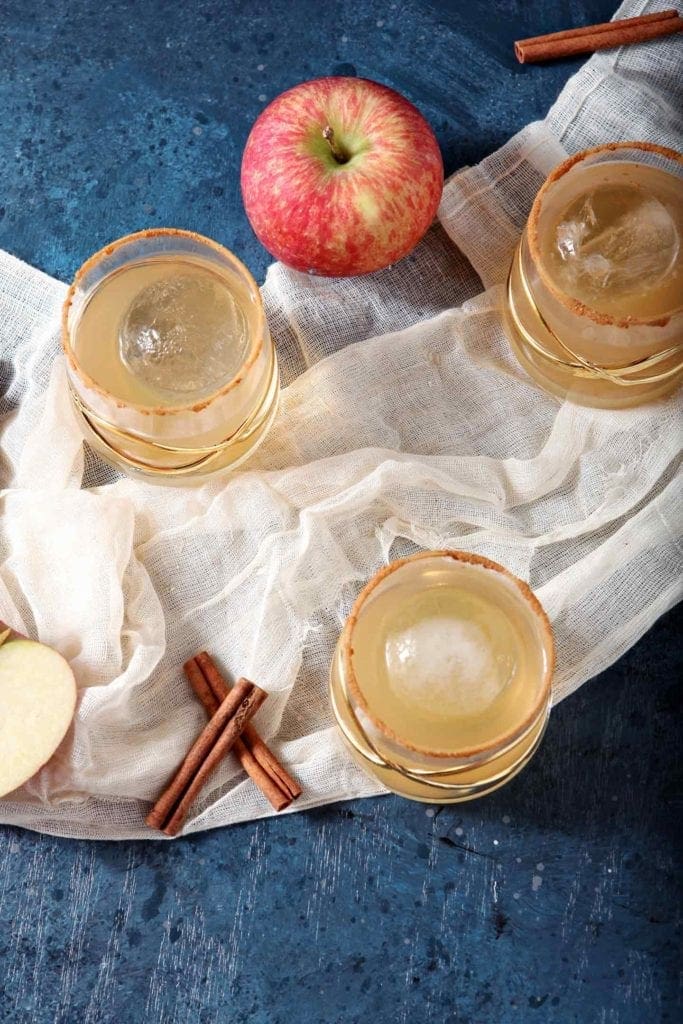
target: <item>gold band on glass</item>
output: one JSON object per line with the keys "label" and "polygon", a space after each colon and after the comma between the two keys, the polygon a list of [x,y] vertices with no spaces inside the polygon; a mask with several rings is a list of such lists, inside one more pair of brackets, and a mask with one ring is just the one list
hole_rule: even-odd
{"label": "gold band on glass", "polygon": [[[100,444],[110,453],[112,458],[136,470],[167,476],[180,476],[207,467],[229,447],[239,434],[240,441],[251,437],[261,426],[264,418],[262,401],[255,409],[229,436],[212,445],[191,448],[169,445],[143,438],[118,427],[86,407],[69,383],[71,400]],[[129,443],[148,443],[161,452],[172,454],[199,456],[190,462],[178,467],[158,466],[126,454],[116,447],[104,436],[103,430]],[[266,393],[273,386],[273,375],[277,375],[277,360],[273,357],[273,366]],[[270,406],[267,407],[266,416],[270,413]]]}
{"label": "gold band on glass", "polygon": [[[436,789],[456,793],[465,790],[475,790],[482,787],[489,788],[498,776],[489,777],[479,782],[466,783],[438,780],[439,776],[456,774],[484,766],[504,754],[526,737],[538,724],[538,718],[510,743],[473,764],[466,764],[444,769],[409,769],[388,758],[379,751],[362,725],[349,697],[344,680],[339,673],[339,687],[346,707],[356,728],[362,737],[368,749],[364,749],[346,726],[341,717],[337,714],[337,720],[345,738],[354,750],[365,760],[377,767],[396,773],[413,782]],[[542,728],[529,749],[524,751],[518,761],[505,767],[499,776],[506,777],[514,770],[523,767],[535,752],[544,734],[548,719],[549,707],[543,712],[544,716]]]}
{"label": "gold band on glass", "polygon": [[[683,369],[683,362],[679,362],[661,373],[630,379],[632,375],[648,370],[677,355],[683,354],[683,345],[676,344],[660,352],[617,368],[607,369],[587,360],[573,350],[554,332],[541,312],[533,296],[522,262],[522,241],[517,247],[508,275],[506,290],[509,311],[515,326],[527,344],[539,355],[547,361],[569,370],[580,376],[593,379],[599,378],[621,387],[636,386],[664,381],[674,376]],[[568,361],[550,352],[540,344],[522,323],[515,307],[512,291],[512,273],[516,268],[524,291],[535,318],[561,348],[572,360]]]}

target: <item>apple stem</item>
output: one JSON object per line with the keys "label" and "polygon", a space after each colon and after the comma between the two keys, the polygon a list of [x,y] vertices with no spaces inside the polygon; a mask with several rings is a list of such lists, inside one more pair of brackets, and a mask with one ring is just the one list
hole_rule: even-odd
{"label": "apple stem", "polygon": [[334,135],[334,131],[330,125],[326,125],[322,132],[323,136],[327,142],[334,158],[340,165],[348,162],[349,158],[347,154],[340,147],[335,140]]}

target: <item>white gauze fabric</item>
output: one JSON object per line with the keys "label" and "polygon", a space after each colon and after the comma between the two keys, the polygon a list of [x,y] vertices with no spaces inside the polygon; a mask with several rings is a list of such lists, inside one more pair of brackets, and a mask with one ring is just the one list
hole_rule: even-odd
{"label": "white gauze fabric", "polygon": [[[479,166],[463,170],[447,182],[438,222],[412,256],[385,272],[355,280],[313,279],[275,264],[269,271],[263,293],[285,380],[280,414],[265,444],[244,470],[196,489],[163,489],[120,477],[85,450],[67,399],[57,329],[66,286],[0,253],[0,356],[12,379],[3,406],[0,562],[0,618],[60,650],[73,665],[81,693],[74,725],[55,758],[27,785],[0,801],[0,820],[63,836],[98,838],[150,837],[143,818],[206,719],[180,670],[185,658],[207,647],[233,676],[246,674],[271,692],[255,723],[305,789],[294,810],[382,791],[351,762],[337,735],[326,696],[333,646],[359,587],[387,560],[417,548],[456,547],[490,556],[530,582],[552,618],[558,645],[556,703],[615,660],[680,596],[680,411],[676,398],[628,411],[597,411],[566,404],[537,389],[512,356],[501,323],[502,286],[508,263],[536,191],[548,171],[569,153],[603,141],[637,137],[680,148],[683,103],[679,38],[594,56],[568,84],[544,122],[532,124]],[[270,814],[269,804],[229,758],[205,788],[184,829],[187,833]],[[629,17],[658,5],[626,2],[618,14]]]}

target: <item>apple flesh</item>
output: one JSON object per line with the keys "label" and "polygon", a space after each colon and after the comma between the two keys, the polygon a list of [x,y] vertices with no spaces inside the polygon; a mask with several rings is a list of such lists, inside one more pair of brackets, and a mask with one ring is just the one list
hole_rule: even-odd
{"label": "apple flesh", "polygon": [[443,186],[443,165],[437,141],[426,120],[410,102],[393,90],[375,82],[357,78],[329,77],[302,83],[279,96],[260,114],[249,135],[242,160],[241,185],[246,213],[259,240],[277,259],[298,270],[326,276],[351,276],[375,271],[394,263],[413,249],[435,218]]}
{"label": "apple flesh", "polygon": [[21,639],[8,640],[9,631],[0,634],[0,797],[10,792],[24,783],[40,769],[54,753],[66,733],[74,714],[76,703],[76,683],[69,664],[58,652],[47,646],[33,641]]}

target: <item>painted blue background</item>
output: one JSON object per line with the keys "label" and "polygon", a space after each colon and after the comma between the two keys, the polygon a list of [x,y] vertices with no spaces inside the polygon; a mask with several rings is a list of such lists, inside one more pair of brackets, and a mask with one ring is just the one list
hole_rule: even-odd
{"label": "painted blue background", "polygon": [[[116,1022],[295,1024],[506,1024],[510,1022],[645,1024],[681,1019],[677,971],[681,908],[675,825],[681,813],[679,764],[679,622],[673,612],[616,665],[555,710],[542,751],[521,777],[485,801],[441,810],[385,797],[232,828],[174,843],[72,843],[7,828],[0,830],[0,1020],[4,1022]],[[408,2],[139,2],[0,0],[0,246],[66,281],[93,250],[123,234],[150,225],[175,225],[204,232],[236,250],[261,279],[269,260],[245,222],[237,186],[241,151],[251,124],[268,100],[297,81],[324,74],[358,74],[378,79],[402,91],[422,109],[436,130],[449,172],[488,153],[528,121],[542,116],[579,61],[521,68],[513,58],[513,39],[611,16],[607,0]]]}

